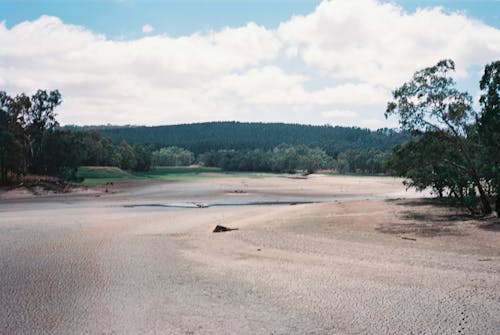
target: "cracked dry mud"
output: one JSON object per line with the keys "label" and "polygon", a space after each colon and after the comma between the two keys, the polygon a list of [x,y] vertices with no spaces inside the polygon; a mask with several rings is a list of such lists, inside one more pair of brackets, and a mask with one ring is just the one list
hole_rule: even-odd
{"label": "cracked dry mud", "polygon": [[[4,194],[0,207],[0,334],[485,334],[498,334],[500,329],[500,230],[481,228],[485,224],[421,200],[402,200],[388,201],[383,198],[415,197],[419,194],[406,193],[399,180],[387,178],[349,178],[313,176],[304,181],[281,178],[230,178],[170,183],[135,183],[118,185],[112,194],[67,194],[59,196],[10,199]],[[201,208],[133,207],[136,203],[211,202],[234,202],[236,196],[250,202],[265,201],[288,202],[323,201],[316,204],[236,206]],[[216,224],[240,229],[229,233],[212,234]],[[242,189],[245,193],[236,195],[227,190]]]}

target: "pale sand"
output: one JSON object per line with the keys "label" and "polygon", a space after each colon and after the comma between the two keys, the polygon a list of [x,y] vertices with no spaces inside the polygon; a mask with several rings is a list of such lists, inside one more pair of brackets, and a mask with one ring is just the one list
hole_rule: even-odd
{"label": "pale sand", "polygon": [[[458,216],[449,221],[450,210],[429,205],[419,200],[388,201],[383,199],[420,196],[412,192],[407,193],[398,179],[312,176],[304,181],[280,177],[207,179],[185,182],[133,182],[116,184],[104,193],[104,187],[97,187],[93,192],[15,199],[4,193],[0,206],[0,334],[11,334],[498,334],[500,329],[500,232],[497,225],[485,230],[479,226],[489,223]],[[329,201],[325,203],[298,205],[224,206],[205,208],[123,207],[133,205],[156,205],[178,203],[230,204],[255,201]],[[218,224],[240,229],[236,231],[215,234],[210,231]]]}

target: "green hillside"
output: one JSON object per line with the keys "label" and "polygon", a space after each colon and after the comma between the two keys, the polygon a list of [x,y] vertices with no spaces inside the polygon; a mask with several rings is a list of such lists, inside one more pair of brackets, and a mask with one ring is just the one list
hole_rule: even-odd
{"label": "green hillside", "polygon": [[79,130],[96,131],[118,143],[124,140],[129,143],[140,144],[150,144],[157,148],[168,146],[176,146],[185,148],[197,154],[213,150],[228,149],[242,150],[249,149],[258,149],[269,150],[283,143],[295,145],[302,144],[312,147],[320,147],[333,157],[336,157],[338,153],[351,149],[375,149],[386,150],[407,140],[408,136],[390,129],[380,129],[376,131],[354,127],[299,125],[301,124],[267,123],[219,122],[202,123],[147,127],[143,126],[108,127],[104,126],[84,127],[72,128]]}

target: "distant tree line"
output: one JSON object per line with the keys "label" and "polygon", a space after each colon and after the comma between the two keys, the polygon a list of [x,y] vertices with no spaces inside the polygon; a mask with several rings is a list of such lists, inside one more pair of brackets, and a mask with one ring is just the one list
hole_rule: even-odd
{"label": "distant tree line", "polygon": [[213,151],[200,155],[199,160],[206,166],[219,167],[225,170],[236,171],[251,171],[292,173],[298,171],[302,171],[305,173],[311,173],[321,169],[329,169],[333,168],[333,159],[324,152],[324,150],[317,148],[310,148],[304,145],[289,145],[283,144],[271,150],[265,151],[260,149],[248,150],[223,150]]}
{"label": "distant tree line", "polygon": [[[114,144],[124,140],[130,143],[148,143],[156,149],[153,154],[153,165],[186,165],[194,163],[202,163],[227,169],[269,171],[277,171],[269,158],[270,153],[283,144],[291,146],[302,146],[319,149],[328,155],[333,162],[330,166],[342,173],[357,173],[378,174],[387,172],[386,160],[392,147],[409,139],[409,133],[384,128],[373,131],[356,127],[320,126],[274,123],[212,122],[204,123],[148,127],[128,126],[65,126],[66,129],[85,131],[97,131],[107,137],[113,138]],[[249,163],[249,157],[255,158],[256,163]]]}
{"label": "distant tree line", "polygon": [[390,155],[390,150],[370,149],[350,149],[338,154],[335,161],[334,167],[340,174],[347,173],[381,174],[389,172],[387,164],[387,161]]}
{"label": "distant tree line", "polygon": [[96,132],[73,132],[61,129],[56,119],[55,108],[61,104],[62,100],[61,94],[56,90],[48,92],[44,90],[38,90],[32,97],[22,94],[12,97],[0,90],[0,184],[5,184],[27,174],[58,176],[68,179],[74,178],[77,167],[83,165],[104,165],[117,166],[129,170],[148,170],[151,165],[151,148],[144,145],[129,145],[124,141],[116,145],[109,139]]}
{"label": "distant tree line", "polygon": [[394,100],[388,104],[386,115],[398,115],[401,127],[412,135],[410,140],[395,147],[389,161],[389,167],[399,175],[407,178],[406,185],[422,190],[430,187],[441,198],[453,199],[457,203],[470,209],[472,213],[491,214],[493,198],[497,214],[500,207],[500,60],[486,66],[480,84],[482,94],[480,98],[481,111],[477,112],[473,109],[472,97],[466,92],[459,91],[449,73],[455,70],[454,62],[450,60],[442,60],[437,65],[416,72],[411,80],[393,92]]}
{"label": "distant tree line", "polygon": [[386,161],[391,152],[374,149],[356,149],[348,150],[339,154],[336,159],[327,154],[323,149],[310,147],[303,145],[296,145],[282,144],[270,150],[255,149],[251,150],[236,150],[232,149],[214,150],[196,156],[193,152],[183,148],[175,147],[165,147],[153,152],[152,162],[153,166],[184,166],[197,163],[205,166],[221,168],[228,171],[249,171],[291,173],[298,170],[309,173],[322,169],[334,169],[341,173],[355,173],[378,174],[387,172]]}
{"label": "distant tree line", "polygon": [[354,127],[343,127],[326,125],[322,126],[276,123],[215,122],[148,127],[142,126],[125,126],[121,127],[111,126],[66,126],[67,129],[81,131],[97,131],[106,137],[110,137],[114,143],[120,143],[123,139],[129,143],[137,143],[150,144],[156,149],[167,147],[179,147],[193,152],[196,156],[210,151],[227,150],[249,150],[258,149],[266,151],[272,150],[283,143],[291,145],[303,145],[324,150],[329,156],[336,158],[339,153],[349,150],[370,150],[374,149],[385,151],[409,139],[408,133],[386,128],[379,129],[375,131]]}

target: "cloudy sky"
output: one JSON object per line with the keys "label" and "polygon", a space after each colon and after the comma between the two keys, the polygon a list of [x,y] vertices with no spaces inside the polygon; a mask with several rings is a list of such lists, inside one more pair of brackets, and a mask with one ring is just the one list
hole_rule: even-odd
{"label": "cloudy sky", "polygon": [[385,120],[383,114],[392,90],[409,78],[418,69],[433,65],[440,59],[451,58],[457,63],[456,77],[461,88],[476,96],[483,65],[500,58],[500,1],[410,1],[342,0],[321,1],[305,0],[213,0],[156,1],[152,0],[65,1],[0,0],[0,89],[14,95],[23,92],[31,94],[37,89],[59,89],[65,99],[58,111],[61,124],[130,124],[153,125],[225,120],[305,123],[312,124],[352,125],[371,128],[396,126],[396,120]]}

